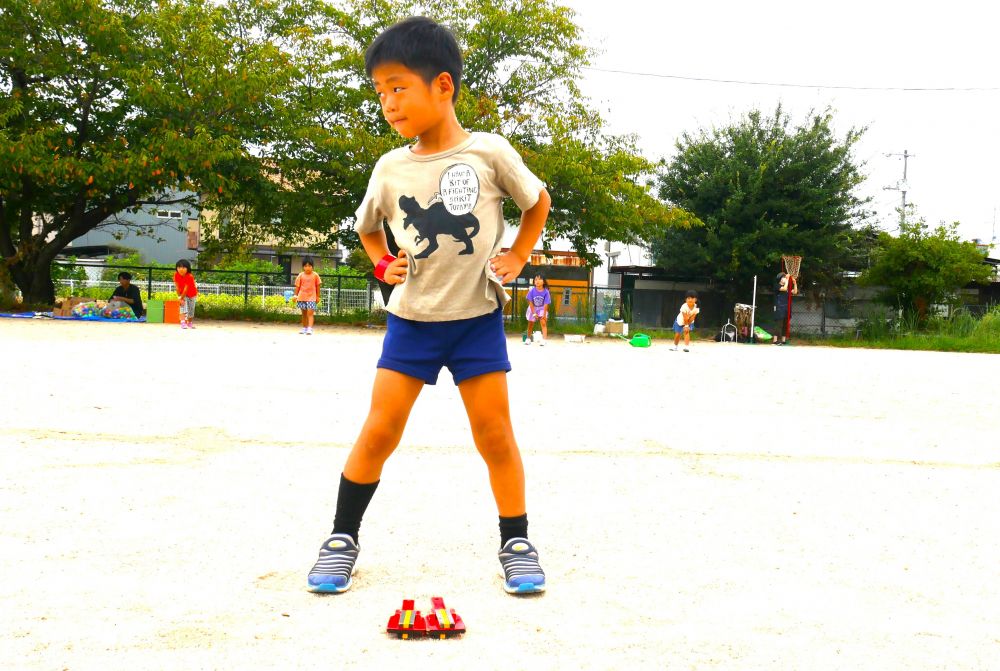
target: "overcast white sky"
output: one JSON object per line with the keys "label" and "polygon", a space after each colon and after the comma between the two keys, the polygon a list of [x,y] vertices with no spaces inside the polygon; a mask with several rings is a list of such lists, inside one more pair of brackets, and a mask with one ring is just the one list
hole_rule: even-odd
{"label": "overcast white sky", "polygon": [[878,87],[992,87],[996,90],[960,92],[857,91],[712,83],[585,71],[583,90],[607,118],[612,133],[637,133],[644,153],[651,157],[670,157],[680,133],[726,123],[755,106],[770,112],[780,100],[794,120],[802,120],[810,109],[833,108],[839,133],[852,126],[869,126],[869,131],[857,147],[856,157],[865,162],[868,179],[861,193],[871,196],[883,229],[894,230],[900,193],[882,190],[902,178],[902,159],[884,154],[910,151],[908,199],[930,223],[959,220],[962,237],[991,240],[995,207],[1000,206],[1000,43],[998,11],[985,2],[807,1],[562,0],[576,11],[588,44],[601,50],[592,65],[598,68],[695,77],[818,85]]}

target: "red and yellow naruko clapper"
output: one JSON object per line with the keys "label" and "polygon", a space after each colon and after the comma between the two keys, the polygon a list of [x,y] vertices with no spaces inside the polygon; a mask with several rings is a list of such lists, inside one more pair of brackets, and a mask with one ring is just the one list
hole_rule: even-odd
{"label": "red and yellow naruko clapper", "polygon": [[394,615],[390,617],[387,626],[387,633],[400,636],[403,639],[416,638],[426,635],[426,622],[420,611],[414,609],[414,600],[403,600],[402,608],[396,611]]}
{"label": "red and yellow naruko clapper", "polygon": [[464,634],[466,630],[463,620],[453,609],[447,609],[442,597],[432,597],[432,609],[426,617],[426,628],[428,636],[437,636],[442,639],[451,636]]}

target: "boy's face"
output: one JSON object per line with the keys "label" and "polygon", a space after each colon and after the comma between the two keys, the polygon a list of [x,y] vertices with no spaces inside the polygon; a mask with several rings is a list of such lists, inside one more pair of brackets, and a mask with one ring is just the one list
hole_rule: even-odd
{"label": "boy's face", "polygon": [[372,80],[379,99],[384,117],[392,128],[402,136],[409,139],[417,137],[442,121],[451,107],[453,88],[450,75],[442,73],[429,84],[417,73],[398,63],[384,63],[372,69]]}
{"label": "boy's face", "polygon": [[313,266],[310,264],[305,264],[303,267],[303,271],[307,274],[311,274],[313,270]]}
{"label": "boy's face", "polygon": [[697,300],[697,298],[693,297],[687,297],[686,299],[686,303],[689,308],[694,308],[696,304]]}
{"label": "boy's face", "polygon": [[183,276],[187,273],[187,268],[182,266],[177,266],[176,270],[179,274]]}
{"label": "boy's face", "polygon": [[130,284],[130,280],[125,278],[119,278],[119,280],[120,286],[126,289],[128,288]]}

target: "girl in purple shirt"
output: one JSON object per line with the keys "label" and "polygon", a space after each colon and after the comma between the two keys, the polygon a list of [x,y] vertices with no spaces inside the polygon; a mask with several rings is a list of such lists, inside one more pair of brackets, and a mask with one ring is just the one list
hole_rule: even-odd
{"label": "girl in purple shirt", "polygon": [[528,305],[526,316],[528,323],[528,336],[524,343],[529,346],[532,342],[535,322],[540,322],[542,333],[542,339],[539,344],[544,346],[547,335],[547,325],[548,307],[551,302],[551,297],[546,279],[538,273],[534,278],[534,285],[528,292],[527,297]]}

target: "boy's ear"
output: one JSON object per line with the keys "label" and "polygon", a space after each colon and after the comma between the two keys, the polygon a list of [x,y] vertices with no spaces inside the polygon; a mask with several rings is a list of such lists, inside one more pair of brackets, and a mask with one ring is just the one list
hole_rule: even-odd
{"label": "boy's ear", "polygon": [[454,94],[455,88],[453,80],[450,74],[446,72],[442,72],[435,78],[434,83],[435,87],[442,98],[451,99]]}

